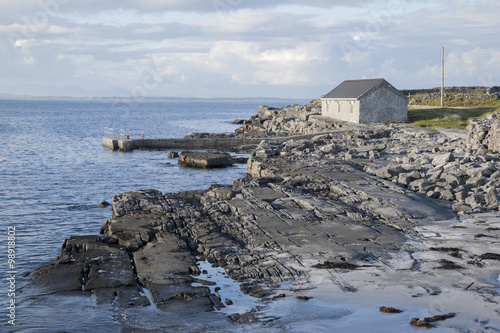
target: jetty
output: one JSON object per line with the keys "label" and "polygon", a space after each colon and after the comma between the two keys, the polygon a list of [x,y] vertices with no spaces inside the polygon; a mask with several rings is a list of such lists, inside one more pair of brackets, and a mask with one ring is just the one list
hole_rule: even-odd
{"label": "jetty", "polygon": [[144,130],[117,130],[105,127],[104,134],[102,141],[103,147],[112,150],[118,150],[124,152],[129,152],[135,150],[164,150],[169,149],[192,150],[204,149],[224,151],[243,151],[254,148],[263,141],[272,144],[281,144],[288,140],[309,140],[318,135],[318,133],[299,135],[274,137],[252,136],[246,136],[230,134],[195,133],[190,136],[182,138],[164,138],[146,139],[144,136]]}

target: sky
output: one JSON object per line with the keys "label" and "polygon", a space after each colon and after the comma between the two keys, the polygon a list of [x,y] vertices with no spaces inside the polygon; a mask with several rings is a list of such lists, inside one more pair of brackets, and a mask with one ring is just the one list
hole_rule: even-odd
{"label": "sky", "polygon": [[398,89],[428,88],[437,87],[441,85],[441,49],[445,48],[445,86],[500,86],[500,24],[498,20],[500,0],[405,0],[401,1],[335,0],[17,0],[0,0],[0,93],[46,96],[94,97],[98,96],[159,97],[237,98],[248,97],[318,98],[346,79],[385,78]]}

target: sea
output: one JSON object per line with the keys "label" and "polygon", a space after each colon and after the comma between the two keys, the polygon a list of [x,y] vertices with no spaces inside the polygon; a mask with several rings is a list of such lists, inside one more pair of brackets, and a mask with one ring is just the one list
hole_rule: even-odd
{"label": "sea", "polygon": [[115,308],[103,308],[95,304],[95,299],[87,296],[54,298],[50,295],[39,294],[33,288],[29,274],[37,267],[51,262],[59,253],[63,240],[73,235],[96,235],[104,221],[112,216],[111,207],[101,208],[97,205],[104,201],[111,202],[113,194],[142,189],[156,189],[166,193],[208,188],[212,184],[231,184],[235,178],[244,177],[246,170],[244,164],[224,169],[201,170],[181,167],[167,157],[167,151],[140,151],[126,152],[112,151],[101,147],[105,127],[116,129],[143,131],[145,138],[180,138],[193,132],[232,133],[238,126],[230,123],[235,119],[247,119],[257,112],[258,105],[281,106],[308,102],[296,100],[210,100],[169,99],[127,101],[116,99],[18,99],[5,99],[0,102],[0,332],[85,332],[156,331],[150,320],[141,323],[130,308],[125,316]]}

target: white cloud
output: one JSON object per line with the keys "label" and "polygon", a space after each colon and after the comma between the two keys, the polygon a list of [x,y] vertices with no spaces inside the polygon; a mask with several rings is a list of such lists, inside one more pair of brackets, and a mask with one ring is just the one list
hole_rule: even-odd
{"label": "white cloud", "polygon": [[136,34],[148,34],[165,32],[165,28],[159,25],[155,25],[147,28],[143,28],[135,29],[133,32]]}
{"label": "white cloud", "polygon": [[236,83],[246,85],[250,84],[275,85],[301,85],[310,84],[318,78],[313,75],[314,69],[326,64],[328,58],[320,44],[315,42],[309,43],[301,43],[293,47],[287,46],[268,49],[259,43],[251,42],[218,42],[210,52],[207,58],[203,59],[205,65],[213,71],[224,73]]}
{"label": "white cloud", "polygon": [[54,86],[80,86],[84,89],[101,91],[109,87],[130,90],[151,79],[151,71],[160,79],[147,92],[152,95],[246,96],[250,93],[258,95],[294,95],[298,92],[314,97],[329,90],[333,84],[351,78],[385,76],[398,87],[415,88],[428,86],[440,81],[440,48],[445,44],[447,55],[447,82],[454,85],[479,84],[483,82],[499,83],[500,48],[493,43],[500,33],[496,20],[500,4],[494,0],[456,2],[445,0],[437,2],[423,1],[352,1],[348,3],[338,0],[169,0],[111,0],[107,1],[85,0],[27,0],[22,2],[0,1],[0,51],[3,60],[0,69],[5,75],[0,84],[7,86],[7,77],[16,76],[16,80],[32,88],[36,83],[49,81]]}
{"label": "white cloud", "polygon": [[31,54],[30,53],[30,48],[31,46],[34,42],[34,40],[30,40],[24,39],[26,40],[19,40],[15,41],[14,46],[19,49],[19,55],[22,57],[24,64],[30,65],[34,65],[35,60]]}

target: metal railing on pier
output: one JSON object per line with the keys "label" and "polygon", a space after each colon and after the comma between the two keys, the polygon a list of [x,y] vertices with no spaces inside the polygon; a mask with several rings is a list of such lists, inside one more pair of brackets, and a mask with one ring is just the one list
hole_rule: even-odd
{"label": "metal railing on pier", "polygon": [[104,130],[104,137],[109,138],[113,138],[111,139],[118,138],[118,133],[113,128],[105,127]]}
{"label": "metal railing on pier", "polygon": [[130,129],[120,129],[119,134],[120,139],[123,140],[135,140],[144,139],[144,130]]}
{"label": "metal railing on pier", "polygon": [[107,127],[105,127],[104,130],[104,137],[122,140],[135,140],[144,139],[144,130],[140,129],[119,129],[119,130]]}

